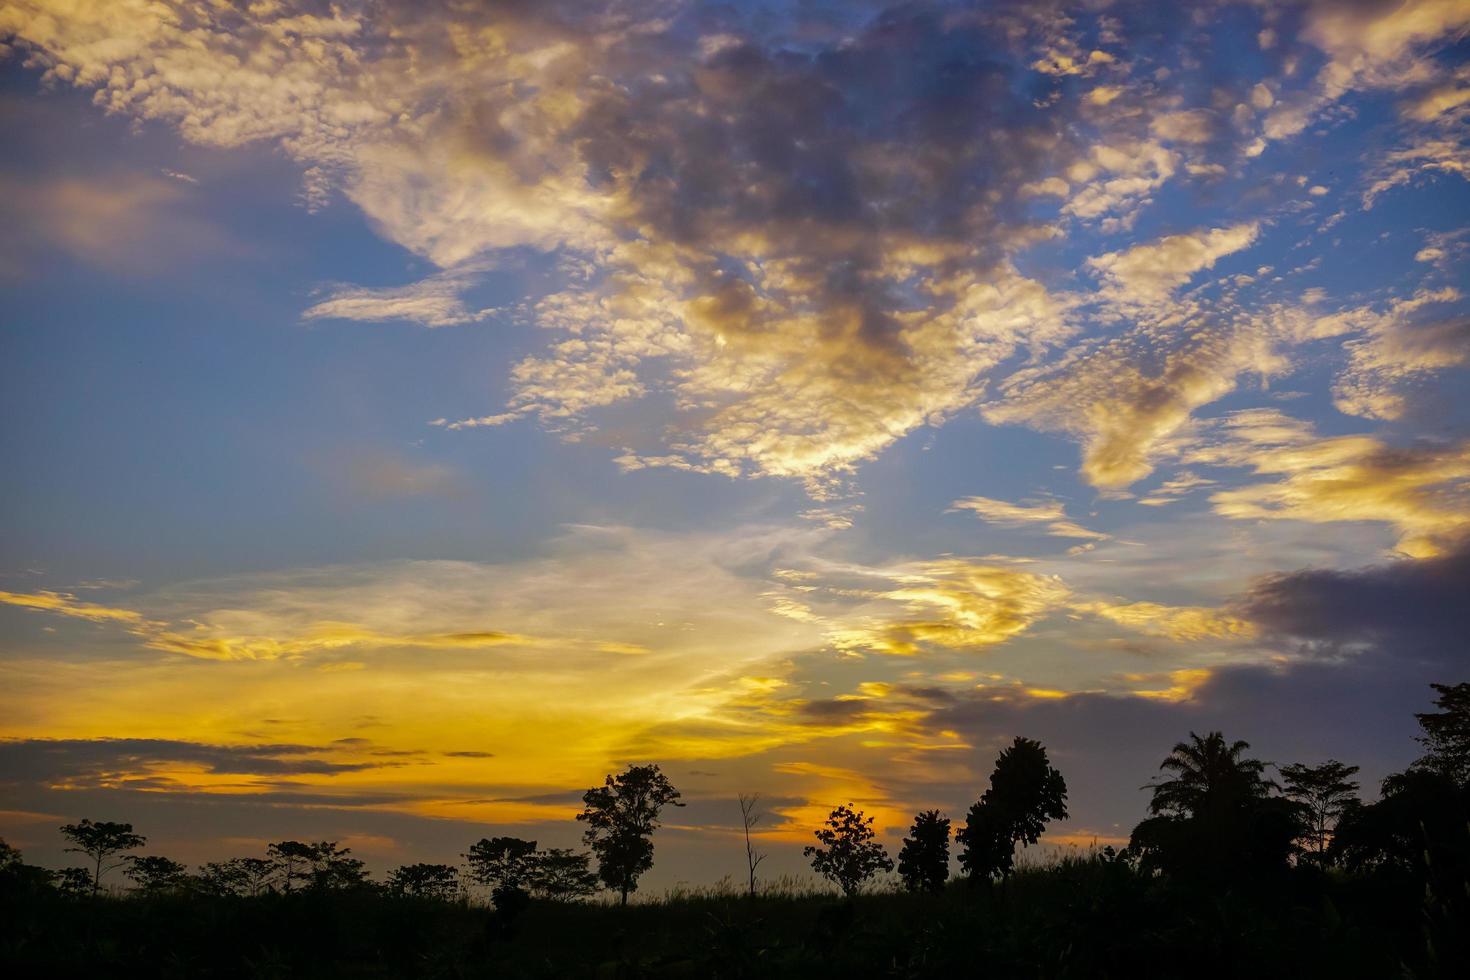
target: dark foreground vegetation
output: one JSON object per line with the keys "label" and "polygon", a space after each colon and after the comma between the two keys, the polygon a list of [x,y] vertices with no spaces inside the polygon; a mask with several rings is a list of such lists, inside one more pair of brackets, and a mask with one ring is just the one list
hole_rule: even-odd
{"label": "dark foreground vegetation", "polygon": [[[6,976],[299,977],[1235,977],[1434,978],[1470,976],[1470,684],[1436,686],[1438,711],[1420,715],[1425,756],[1385,781],[1377,802],[1360,803],[1351,765],[1281,765],[1279,784],[1241,742],[1191,734],[1163,762],[1148,811],[1127,846],[1028,864],[1017,850],[1036,842],[1048,820],[1065,817],[1066,783],[1038,743],[1020,738],[999,757],[988,786],[954,835],[964,876],[950,880],[950,820],[933,810],[918,814],[894,865],[859,810],[839,806],[807,850],[814,869],[838,887],[833,894],[757,881],[758,851],[747,843],[748,883],[623,904],[652,860],[658,812],[678,798],[656,767],[634,767],[585,795],[588,854],[538,850],[533,842],[504,837],[481,840],[465,854],[465,883],[454,865],[409,865],[374,883],[357,860],[331,842],[272,844],[265,856],[209,865],[193,875],[165,857],[127,854],[147,843],[126,824],[80,822],[61,829],[89,865],[55,873],[26,864],[12,848],[0,850],[0,968]],[[107,870],[124,869],[134,888],[116,895],[102,886]],[[747,830],[759,816],[749,797],[741,799]],[[876,875],[897,868],[897,878],[875,887]],[[587,901],[599,884],[607,890],[602,901]]]}

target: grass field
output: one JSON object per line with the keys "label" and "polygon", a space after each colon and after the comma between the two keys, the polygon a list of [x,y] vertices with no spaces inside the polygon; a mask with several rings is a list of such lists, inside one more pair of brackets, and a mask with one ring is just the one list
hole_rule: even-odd
{"label": "grass field", "polygon": [[1382,877],[1356,878],[1299,867],[1246,889],[1185,888],[1141,875],[1127,865],[1093,855],[1021,869],[1006,882],[976,887],[956,880],[939,896],[877,891],[847,901],[788,883],[754,899],[721,888],[642,899],[626,908],[597,903],[532,903],[510,919],[475,901],[444,902],[397,898],[372,890],[276,894],[255,898],[214,898],[185,894],[70,899],[53,891],[6,898],[0,962],[8,976],[305,978],[390,977],[630,978],[635,977],[1459,977],[1454,923],[1443,922],[1409,884]]}

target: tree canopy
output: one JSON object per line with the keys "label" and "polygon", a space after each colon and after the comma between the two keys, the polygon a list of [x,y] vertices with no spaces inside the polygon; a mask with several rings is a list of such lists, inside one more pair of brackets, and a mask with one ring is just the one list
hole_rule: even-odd
{"label": "tree canopy", "polygon": [[879,872],[892,871],[894,866],[872,829],[874,820],[850,805],[836,807],[832,810],[824,826],[814,833],[818,843],[804,848],[804,855],[810,858],[813,870],[834,883],[850,898],[858,893],[866,882]]}
{"label": "tree canopy", "polygon": [[1014,866],[1014,852],[1017,845],[1031,846],[1037,842],[1048,821],[1067,818],[1066,802],[1067,790],[1063,775],[1050,765],[1046,750],[1039,741],[1018,737],[998,757],[986,790],[968,812],[965,826],[956,833],[956,841],[962,845],[961,864],[974,881],[1009,875]]}
{"label": "tree canopy", "polygon": [[122,860],[112,860],[118,855],[146,844],[146,838],[134,832],[130,823],[99,822],[83,819],[79,823],[64,825],[59,831],[73,845],[65,849],[67,853],[81,853],[92,861],[91,878],[91,892],[94,897],[99,893],[102,878],[107,872],[123,866],[126,862]]}
{"label": "tree canopy", "polygon": [[590,789],[583,795],[584,809],[576,818],[588,824],[584,839],[599,861],[598,875],[606,886],[619,892],[621,904],[626,905],[628,894],[636,889],[639,877],[652,866],[653,854],[652,836],[665,805],[681,806],[680,795],[656,765],[633,765],[620,774],[607,776],[603,786]]}
{"label": "tree canopy", "polygon": [[949,851],[950,819],[941,816],[938,810],[926,810],[916,815],[908,837],[904,839],[898,858],[898,872],[906,889],[912,892],[922,891],[936,894],[942,890],[949,876]]}

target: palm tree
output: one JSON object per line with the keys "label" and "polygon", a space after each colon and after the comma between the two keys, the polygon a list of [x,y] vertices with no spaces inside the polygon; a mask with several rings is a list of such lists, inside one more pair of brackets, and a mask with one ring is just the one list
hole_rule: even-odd
{"label": "palm tree", "polygon": [[1266,762],[1245,756],[1249,746],[1245,741],[1227,742],[1220,732],[1211,732],[1202,738],[1191,731],[1189,741],[1177,744],[1159,768],[1169,777],[1143,787],[1154,792],[1148,808],[1151,816],[1137,826],[1129,846],[1140,854],[1145,866],[1174,874],[1202,876],[1220,883],[1244,874],[1271,873],[1285,868],[1295,840],[1304,832],[1300,805],[1274,794],[1278,785],[1265,777]]}
{"label": "palm tree", "polygon": [[1250,744],[1244,741],[1227,742],[1217,730],[1202,737],[1191,731],[1188,742],[1178,743],[1160,766],[1160,770],[1173,774],[1170,778],[1145,786],[1154,792],[1148,808],[1151,814],[1181,817],[1204,818],[1247,802],[1267,798],[1278,785],[1264,776],[1266,762],[1243,756]]}

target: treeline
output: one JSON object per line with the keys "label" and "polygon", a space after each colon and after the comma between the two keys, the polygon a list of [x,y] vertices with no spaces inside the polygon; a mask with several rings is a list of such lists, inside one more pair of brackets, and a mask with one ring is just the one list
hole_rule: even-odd
{"label": "treeline", "polygon": [[[583,795],[584,851],[545,848],[516,837],[485,838],[467,848],[461,864],[405,864],[375,883],[349,849],[332,842],[272,842],[262,854],[188,868],[166,857],[142,853],[147,841],[128,824],[83,821],[60,828],[79,865],[56,873],[26,864],[16,850],[0,845],[0,960],[36,971],[63,962],[87,976],[96,968],[151,971],[163,955],[194,964],[182,975],[441,976],[954,976],[1205,976],[1460,977],[1470,970],[1470,684],[1434,685],[1436,709],[1419,715],[1423,756],[1383,781],[1377,801],[1362,802],[1354,766],[1340,762],[1270,765],[1218,732],[1189,736],[1164,757],[1143,819],[1125,846],[1018,865],[1017,856],[1067,813],[1067,784],[1040,742],[1018,737],[999,755],[986,787],[958,822],[933,809],[917,813],[896,856],[884,849],[870,817],[851,805],[834,808],[806,850],[813,869],[841,890],[844,900],[761,886],[758,797],[740,796],[747,864],[738,897],[727,890],[609,911],[583,901],[604,888],[624,904],[654,860],[653,840],[665,808],[683,803],[658,766],[633,766]],[[120,874],[133,885],[123,901],[96,900]],[[492,914],[464,901],[473,886],[489,892]]]}
{"label": "treeline", "polygon": [[[148,843],[130,824],[85,819],[59,828],[68,852],[83,856],[87,864],[53,871],[24,863],[20,852],[0,839],[0,884],[13,891],[52,888],[67,896],[98,898],[107,875],[120,870],[133,884],[133,892],[146,896],[183,893],[220,897],[250,897],[298,892],[379,891],[395,896],[439,900],[459,900],[470,883],[487,889],[497,910],[509,915],[533,898],[565,902],[590,897],[603,885],[619,894],[624,905],[642,874],[652,866],[653,848],[651,838],[663,806],[679,804],[678,795],[657,766],[634,766],[584,794],[584,808],[577,819],[588,823],[585,839],[592,853],[537,846],[537,842],[506,836],[481,839],[464,852],[464,870],[449,864],[415,863],[394,868],[383,883],[373,882],[360,859],[334,841],[308,842],[289,840],[268,844],[263,857],[241,857],[205,864],[192,874],[184,864],[164,856],[131,854]],[[596,874],[590,869],[594,854],[598,862]]]}
{"label": "treeline", "polygon": [[[1331,760],[1319,765],[1279,765],[1279,781],[1268,776],[1269,763],[1248,756],[1249,745],[1213,732],[1178,743],[1162,763],[1144,819],[1121,851],[1106,846],[1098,857],[1135,868],[1142,874],[1218,885],[1242,878],[1269,877],[1293,866],[1415,875],[1433,895],[1449,901],[1463,898],[1470,859],[1470,683],[1433,686],[1437,711],[1418,714],[1425,755],[1383,781],[1380,800],[1365,804],[1359,796],[1358,767]],[[23,863],[20,853],[0,840],[0,877],[10,887],[50,887],[72,896],[98,896],[109,873],[120,869],[138,893],[191,892],[204,895],[250,897],[279,892],[376,889],[391,895],[443,900],[460,899],[470,884],[486,888],[496,908],[506,912],[532,898],[564,902],[591,897],[603,886],[625,903],[653,862],[653,835],[665,806],[682,806],[679,793],[656,765],[632,766],[585,793],[579,821],[586,823],[586,852],[538,848],[537,842],[511,837],[482,838],[463,853],[464,865],[417,863],[397,867],[380,883],[372,882],[362,862],[334,841],[271,843],[263,855],[205,864],[194,873],[166,856],[131,854],[147,844],[130,824],[84,820],[60,827],[68,852],[84,856],[86,864],[53,872]],[[1036,844],[1050,821],[1066,819],[1067,784],[1039,742],[1018,736],[998,757],[986,788],[953,835],[962,876],[972,884],[1010,877],[1018,850]],[[895,865],[863,811],[848,805],[836,807],[805,851],[813,869],[851,897]],[[951,875],[951,820],[934,809],[917,814],[897,856],[898,877],[905,891],[938,893]],[[758,893],[756,870],[762,858],[750,834],[761,817],[756,796],[741,796],[750,894]]]}

